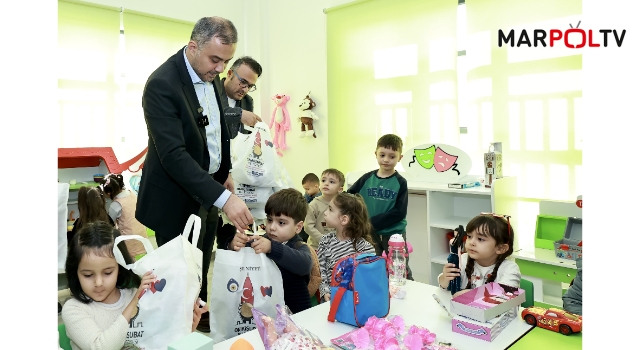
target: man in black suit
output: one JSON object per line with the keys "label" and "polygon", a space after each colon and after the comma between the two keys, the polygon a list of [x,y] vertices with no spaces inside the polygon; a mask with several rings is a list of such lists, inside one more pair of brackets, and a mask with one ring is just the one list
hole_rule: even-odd
{"label": "man in black suit", "polygon": [[156,240],[159,247],[181,233],[190,214],[200,214],[204,227],[206,214],[212,206],[222,210],[238,229],[245,230],[254,221],[245,203],[232,193],[234,188],[230,173],[231,165],[229,132],[222,113],[223,106],[217,92],[223,88],[218,76],[234,56],[237,40],[237,31],[231,21],[218,17],[204,17],[195,24],[189,43],[154,71],[148,79],[143,93],[142,104],[149,137],[148,151],[141,180],[136,212],[136,219],[156,232]]}

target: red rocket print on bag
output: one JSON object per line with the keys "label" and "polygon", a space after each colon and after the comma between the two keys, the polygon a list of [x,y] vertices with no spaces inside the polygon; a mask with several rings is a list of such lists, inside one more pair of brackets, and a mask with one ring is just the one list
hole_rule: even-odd
{"label": "red rocket print on bag", "polygon": [[250,278],[248,274],[247,273],[247,277],[245,279],[243,286],[243,292],[241,298],[241,303],[248,303],[253,304],[254,302],[254,297],[253,286]]}
{"label": "red rocket print on bag", "polygon": [[253,316],[251,309],[253,308],[254,300],[254,289],[250,278],[248,274],[244,281],[243,288],[239,308],[239,313],[243,323],[250,322]]}

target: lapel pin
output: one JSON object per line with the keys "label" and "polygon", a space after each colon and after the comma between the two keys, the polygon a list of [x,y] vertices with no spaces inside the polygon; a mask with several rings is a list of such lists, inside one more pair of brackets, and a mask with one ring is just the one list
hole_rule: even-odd
{"label": "lapel pin", "polygon": [[199,107],[197,111],[199,112],[197,113],[202,113],[203,112],[203,108],[201,107]]}

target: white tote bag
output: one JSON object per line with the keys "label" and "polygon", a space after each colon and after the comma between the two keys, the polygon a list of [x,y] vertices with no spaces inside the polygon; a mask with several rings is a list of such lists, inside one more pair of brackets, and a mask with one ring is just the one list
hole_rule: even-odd
{"label": "white tote bag", "polygon": [[264,209],[266,203],[269,198],[274,192],[274,187],[258,187],[250,185],[239,183],[235,183],[235,193],[239,198],[243,200],[249,209],[253,208],[260,209]]}
{"label": "white tote bag", "polygon": [[213,277],[210,292],[210,322],[211,334],[214,344],[255,329],[256,325],[250,306],[251,305],[275,319],[276,315],[276,304],[284,305],[284,294],[282,278],[280,271],[276,264],[263,253],[257,255],[251,247],[244,247],[240,251],[222,250],[217,249],[213,269]]}
{"label": "white tote bag", "polygon": [[277,163],[277,156],[276,151],[272,142],[270,131],[266,123],[262,122],[257,122],[253,128],[245,128],[248,130],[252,130],[252,134],[238,134],[233,147],[234,154],[231,174],[234,182],[244,184],[261,187],[274,187],[277,183],[278,172]]}
{"label": "white tote bag", "polygon": [[[193,242],[197,242],[199,237],[201,224],[199,216],[191,215],[182,234],[155,250],[148,239],[137,235],[118,236],[115,241],[114,252],[117,262],[122,266],[141,276],[148,271],[152,271],[157,277],[152,287],[144,292],[139,300],[136,312],[130,321],[126,342],[146,350],[165,349],[172,342],[192,332],[193,312],[194,304],[198,297],[200,291],[202,278],[202,251],[188,241],[188,237],[193,225]],[[142,242],[147,253],[144,257],[132,264],[126,264],[117,244],[128,239],[135,239]]]}

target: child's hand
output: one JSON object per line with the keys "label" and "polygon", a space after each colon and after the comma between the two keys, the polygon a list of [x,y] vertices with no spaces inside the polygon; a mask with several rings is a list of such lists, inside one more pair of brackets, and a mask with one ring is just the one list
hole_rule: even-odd
{"label": "child's hand", "polygon": [[201,299],[199,297],[194,304],[193,315],[192,328],[192,332],[195,332],[196,328],[199,323],[201,319],[202,314],[209,311],[208,305],[204,304],[206,305],[202,308],[200,304]]}
{"label": "child's hand", "polygon": [[242,248],[246,246],[246,244],[249,240],[249,238],[246,234],[242,232],[236,231],[236,233],[231,243],[230,242],[231,247],[229,247],[235,251],[239,251]]}
{"label": "child's hand", "polygon": [[148,271],[142,276],[141,283],[138,290],[136,294],[139,300],[142,296],[146,290],[150,288],[152,283],[155,281],[156,275],[152,274],[152,271]]}
{"label": "child's hand", "polygon": [[259,237],[256,237],[251,245],[254,250],[257,254],[264,253],[266,254],[271,252],[271,246],[272,244],[270,240],[266,238],[258,236]]}
{"label": "child's hand", "polygon": [[331,297],[330,293],[328,293],[324,295],[324,300],[325,302],[330,301],[330,297]]}
{"label": "child's hand", "polygon": [[448,285],[449,281],[450,281],[459,276],[460,276],[460,269],[456,268],[455,269],[455,264],[451,263],[448,263],[444,265],[443,269],[443,273],[441,279],[439,282],[442,287],[443,284]]}

